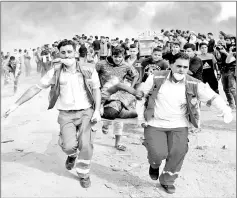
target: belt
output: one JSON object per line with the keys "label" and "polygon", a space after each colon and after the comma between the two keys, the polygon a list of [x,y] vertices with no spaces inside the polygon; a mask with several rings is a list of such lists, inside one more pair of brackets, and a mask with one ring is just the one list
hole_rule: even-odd
{"label": "belt", "polygon": [[73,113],[85,110],[86,109],[83,109],[79,110],[58,110],[61,111],[68,113]]}

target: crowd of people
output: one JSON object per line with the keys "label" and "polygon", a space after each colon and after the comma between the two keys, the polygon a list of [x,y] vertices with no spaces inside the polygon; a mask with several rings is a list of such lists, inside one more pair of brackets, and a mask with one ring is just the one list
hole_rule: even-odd
{"label": "crowd of people", "polygon": [[[223,117],[225,122],[230,122],[232,118],[231,109],[235,111],[236,105],[236,37],[220,31],[219,40],[215,41],[212,32],[206,35],[189,31],[174,30],[162,31],[153,38],[152,53],[147,57],[139,56],[142,49],[139,42],[139,38],[123,41],[118,38],[110,40],[107,36],[96,36],[76,35],[70,40],[66,39],[54,42],[52,46],[46,45],[33,50],[33,57],[37,64],[37,70],[42,77],[39,83],[27,90],[19,100],[5,113],[5,118],[22,104],[32,98],[42,90],[51,87],[49,109],[53,108],[56,103],[59,110],[58,122],[60,126],[60,146],[67,155],[66,168],[70,171],[76,163],[76,169],[80,179],[81,186],[85,188],[91,186],[89,173],[93,150],[93,140],[96,129],[96,123],[101,122],[101,117],[105,119],[103,123],[102,132],[106,135],[111,124],[115,138],[115,149],[126,151],[125,145],[121,144],[121,138],[123,131],[123,123],[115,118],[137,118],[144,131],[145,140],[143,144],[147,148],[150,167],[149,172],[151,179],[155,180],[159,178],[161,185],[167,193],[175,193],[174,182],[180,172],[184,158],[188,150],[188,133],[194,128],[200,129],[200,107],[202,102],[219,110]],[[21,71],[21,67],[25,65],[26,76],[30,75],[31,67],[28,60],[31,58],[25,49],[24,64],[20,54],[21,50],[16,50],[14,55],[2,55],[4,76],[7,78],[12,73],[14,77],[14,83],[16,88]],[[224,101],[219,94],[218,82],[221,78],[228,105]],[[160,162],[166,158],[166,165],[161,175],[159,175]]]}

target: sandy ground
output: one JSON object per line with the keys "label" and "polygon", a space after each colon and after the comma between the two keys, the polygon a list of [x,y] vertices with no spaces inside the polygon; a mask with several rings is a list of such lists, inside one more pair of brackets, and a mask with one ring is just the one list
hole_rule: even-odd
{"label": "sandy ground", "polygon": [[[161,188],[158,182],[154,181],[149,178],[148,171],[149,166],[147,159],[145,147],[142,144],[143,132],[142,128],[138,128],[135,124],[125,124],[124,129],[124,135],[122,141],[128,147],[127,152],[117,151],[113,148],[114,142],[112,132],[106,135],[98,131],[95,139],[93,160],[92,164],[91,175],[92,186],[88,189],[81,188],[75,172],[75,170],[67,171],[64,166],[66,157],[57,143],[58,139],[59,127],[57,123],[57,109],[47,111],[49,90],[44,90],[40,94],[18,109],[6,119],[2,119],[1,126],[1,141],[13,140],[12,142],[2,143],[1,164],[2,187],[1,189],[2,197],[117,197],[224,197],[228,198],[236,196],[236,119],[235,112],[233,112],[234,120],[229,124],[225,124],[220,118],[216,116],[216,112],[212,112],[206,107],[202,107],[202,131],[197,134],[190,134],[189,139],[189,151],[185,159],[180,176],[176,181],[176,193],[172,195],[166,194]],[[20,85],[18,93],[14,96],[12,95],[13,89],[12,84],[2,88],[2,113],[31,85],[37,82],[40,77],[34,70],[31,77],[24,77],[24,73],[20,79]],[[221,94],[224,98],[223,90]]]}

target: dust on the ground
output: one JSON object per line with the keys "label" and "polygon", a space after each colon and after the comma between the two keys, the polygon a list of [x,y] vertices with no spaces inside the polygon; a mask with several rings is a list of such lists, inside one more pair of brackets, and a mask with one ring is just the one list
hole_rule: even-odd
{"label": "dust on the ground", "polygon": [[[124,135],[122,139],[122,143],[127,146],[127,151],[117,151],[114,147],[114,139],[111,131],[106,136],[100,131],[97,132],[94,144],[94,154],[92,162],[91,174],[92,186],[88,189],[81,188],[78,179],[74,170],[68,171],[64,167],[66,156],[58,145],[58,139],[59,127],[57,123],[57,110],[47,110],[48,100],[48,90],[44,90],[32,100],[20,107],[6,119],[2,120],[1,141],[7,141],[1,144],[2,148],[2,197],[186,197],[236,197],[236,117],[234,112],[234,120],[229,124],[223,123],[222,119],[218,117],[206,107],[202,107],[202,132],[189,135],[189,151],[186,156],[180,175],[175,184],[177,189],[175,194],[171,195],[165,193],[160,186],[158,181],[154,181],[150,179],[148,173],[149,165],[147,159],[147,153],[145,148],[142,144],[143,134],[143,129],[134,124],[125,124],[124,129]],[[15,96],[11,96],[13,91],[10,84],[2,89],[2,113],[31,85],[35,83],[40,79],[39,75],[34,72],[32,76],[27,78],[21,76],[19,92]],[[164,163],[162,163],[161,170],[163,169]]]}

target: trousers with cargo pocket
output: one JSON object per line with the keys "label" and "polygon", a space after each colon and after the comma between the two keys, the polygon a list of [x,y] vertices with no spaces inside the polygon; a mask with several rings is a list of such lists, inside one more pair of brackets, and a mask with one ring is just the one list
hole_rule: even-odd
{"label": "trousers with cargo pocket", "polygon": [[160,128],[148,126],[144,130],[144,137],[145,139],[143,144],[146,148],[148,152],[148,160],[151,167],[155,169],[159,168],[162,162],[162,160],[166,160],[165,166],[162,173],[159,178],[160,183],[164,185],[173,185],[176,178],[177,178],[182,166],[183,162],[185,156],[188,151],[188,127],[172,128],[168,129],[164,128]]}
{"label": "trousers with cargo pocket", "polygon": [[91,108],[83,110],[71,110],[67,111],[61,110],[58,117],[58,122],[60,125],[60,131],[59,144],[64,152],[69,156],[77,156],[76,167],[76,171],[80,178],[87,178],[89,175],[91,161],[93,153],[93,141],[96,133],[95,124],[91,122],[91,118],[93,114],[94,110]]}

